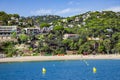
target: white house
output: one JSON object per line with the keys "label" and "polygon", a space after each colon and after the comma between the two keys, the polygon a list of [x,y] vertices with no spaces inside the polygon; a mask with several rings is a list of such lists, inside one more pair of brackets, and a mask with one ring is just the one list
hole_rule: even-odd
{"label": "white house", "polygon": [[65,34],[63,37],[63,39],[75,39],[79,38],[79,35],[77,34]]}
{"label": "white house", "polygon": [[89,37],[88,40],[97,40],[95,41],[103,40],[98,37],[94,38],[96,37]]}
{"label": "white house", "polygon": [[17,26],[0,26],[0,39],[10,39],[11,38],[11,34],[14,32],[18,33],[17,32]]}
{"label": "white house", "polygon": [[39,34],[40,32],[40,28],[24,28],[26,34]]}

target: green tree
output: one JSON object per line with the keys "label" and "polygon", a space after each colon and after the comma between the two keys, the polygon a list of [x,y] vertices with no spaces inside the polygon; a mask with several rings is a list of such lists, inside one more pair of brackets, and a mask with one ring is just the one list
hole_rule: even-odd
{"label": "green tree", "polygon": [[104,47],[105,46],[101,45],[99,46],[98,47],[98,53],[100,53],[104,52]]}
{"label": "green tree", "polygon": [[105,39],[103,42],[104,47],[105,45],[105,50],[107,53],[108,54],[109,54],[111,47],[111,43],[110,39]]}
{"label": "green tree", "polygon": [[56,31],[60,31],[64,30],[64,27],[63,26],[56,26],[52,29]]}
{"label": "green tree", "polygon": [[20,37],[19,35],[20,42],[26,42],[28,40],[28,36],[24,34],[20,34]]}
{"label": "green tree", "polygon": [[41,23],[40,26],[40,28],[47,27],[49,27],[51,25],[47,23]]}
{"label": "green tree", "polygon": [[117,44],[116,42],[115,48],[115,52],[119,53],[120,55],[120,42],[118,42]]}
{"label": "green tree", "polygon": [[17,38],[17,32],[12,32],[11,38],[12,37],[13,38]]}
{"label": "green tree", "polygon": [[14,42],[6,41],[8,42],[4,42],[2,46],[2,48],[7,55],[7,57],[11,57],[15,55],[18,55],[16,54],[17,50],[14,45]]}
{"label": "green tree", "polygon": [[54,30],[56,35],[58,36],[61,41],[62,41],[64,31],[64,27],[62,26],[56,26],[52,29]]}
{"label": "green tree", "polygon": [[21,17],[17,14],[13,14],[13,15],[15,18],[19,18]]}
{"label": "green tree", "polygon": [[80,54],[85,52],[90,53],[92,52],[91,48],[91,44],[90,46],[89,42],[87,42],[83,44],[79,47],[79,52]]}

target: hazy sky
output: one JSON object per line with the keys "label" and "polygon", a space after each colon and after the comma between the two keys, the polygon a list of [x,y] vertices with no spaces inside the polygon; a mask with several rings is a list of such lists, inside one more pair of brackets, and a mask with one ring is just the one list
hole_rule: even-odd
{"label": "hazy sky", "polygon": [[120,11],[120,0],[0,0],[0,11],[4,11],[8,13],[16,13],[20,15],[21,16],[25,16],[40,15],[44,15],[49,14],[58,15],[66,17],[66,16],[70,16],[83,13],[83,12],[92,11],[97,11],[95,10],[100,11],[105,10]]}

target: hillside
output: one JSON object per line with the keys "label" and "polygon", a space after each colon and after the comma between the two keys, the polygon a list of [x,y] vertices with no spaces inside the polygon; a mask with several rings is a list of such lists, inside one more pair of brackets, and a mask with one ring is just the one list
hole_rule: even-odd
{"label": "hillside", "polygon": [[109,26],[111,24],[115,24],[115,22],[119,21],[120,17],[120,12],[105,11],[100,12],[96,11],[97,12],[87,12],[83,14],[77,15],[70,17],[65,18],[60,20],[57,22],[55,22],[55,25],[61,25],[65,27],[65,28],[70,27],[68,28],[72,27],[70,28],[75,27],[86,27],[87,28],[91,27],[95,26],[93,27],[102,26],[100,27],[105,26]]}
{"label": "hillside", "polygon": [[32,16],[28,18],[31,18],[36,22],[40,24],[43,23],[50,23],[59,19],[62,19],[62,17],[55,15],[45,15],[41,16]]}
{"label": "hillside", "polygon": [[[54,22],[54,24],[57,28],[58,26],[60,31],[60,27],[64,34],[68,33],[73,34],[77,34],[81,37],[76,41],[73,41],[73,43],[66,42],[70,49],[70,43],[72,47],[71,48],[72,50],[76,50],[80,53],[86,52],[91,53],[95,52],[100,53],[119,53],[120,51],[120,33],[120,12],[104,11],[100,12],[96,11],[97,12],[86,12],[86,13],[74,16],[65,18],[58,21]],[[62,28],[63,26],[64,28],[63,30]]]}
{"label": "hillside", "polygon": [[54,21],[59,20],[57,19],[61,19],[64,18],[56,15],[50,15],[36,16],[23,17],[18,14],[7,14],[6,12],[2,11],[0,13],[0,20],[2,23],[2,25],[16,25],[20,27],[34,27],[35,25],[40,26],[40,24],[44,23],[48,23],[46,24],[51,23]]}
{"label": "hillside", "polygon": [[[30,25],[33,26],[37,24],[38,25],[41,23],[42,25],[42,29],[47,24],[43,24],[41,22],[46,23],[51,23],[51,22],[53,23],[49,25],[54,25],[53,30],[45,34],[40,34],[32,36],[29,36],[25,34],[21,34],[18,38],[19,39],[17,43],[11,42],[2,43],[1,51],[2,51],[8,55],[8,56],[19,55],[17,54],[23,55],[27,52],[24,51],[28,51],[28,55],[29,53],[31,56],[32,53],[39,54],[39,53],[42,55],[44,53],[48,55],[64,54],[71,53],[67,51],[71,51],[74,54],[107,54],[113,54],[120,53],[120,12],[104,11],[100,12],[96,11],[97,12],[87,12],[83,14],[77,15],[70,17],[59,19],[62,17],[58,18],[57,16],[54,20],[53,18],[49,19],[50,16],[43,16],[47,18],[45,18],[39,16],[35,17],[29,17],[25,18],[21,17],[18,19],[20,23],[21,22],[26,23],[27,20],[29,22],[29,26],[27,25],[22,27],[29,27]],[[4,17],[5,19],[2,19],[0,15],[0,21],[1,19],[4,23],[4,26],[7,21],[6,19],[8,19],[9,21],[9,18]],[[26,48],[21,49],[14,47],[17,46],[24,46],[23,45],[28,47]],[[11,51],[13,52],[9,53],[11,52],[5,48],[8,47],[9,49],[9,45],[13,47],[10,47]],[[11,19],[17,21],[17,19],[15,18],[11,18],[10,20],[11,22]],[[11,25],[13,24],[9,24],[7,25]],[[46,22],[43,21],[45,20]],[[64,36],[66,35],[67,37]]]}

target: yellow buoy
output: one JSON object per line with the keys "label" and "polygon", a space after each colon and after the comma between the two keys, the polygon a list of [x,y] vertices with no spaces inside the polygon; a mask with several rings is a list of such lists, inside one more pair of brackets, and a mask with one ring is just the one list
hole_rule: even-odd
{"label": "yellow buoy", "polygon": [[97,70],[94,66],[93,69],[93,73],[96,73]]}
{"label": "yellow buoy", "polygon": [[46,73],[46,69],[44,68],[42,68],[42,73],[46,74],[44,73]]}

